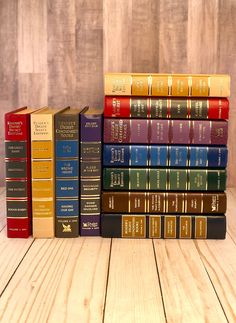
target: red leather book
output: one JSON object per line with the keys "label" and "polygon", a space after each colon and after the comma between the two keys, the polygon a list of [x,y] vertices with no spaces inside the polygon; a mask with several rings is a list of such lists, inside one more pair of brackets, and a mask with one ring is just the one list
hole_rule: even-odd
{"label": "red leather book", "polygon": [[32,227],[31,224],[31,165],[30,142],[30,113],[36,110],[23,107],[5,114],[5,153],[6,175],[6,195],[7,229],[7,236],[10,238],[28,238],[31,234]]}
{"label": "red leather book", "polygon": [[163,118],[180,119],[222,119],[227,120],[229,115],[229,102],[227,98],[192,98],[146,97],[118,96],[106,96],[104,103],[104,117],[125,118],[148,118],[159,119]]}

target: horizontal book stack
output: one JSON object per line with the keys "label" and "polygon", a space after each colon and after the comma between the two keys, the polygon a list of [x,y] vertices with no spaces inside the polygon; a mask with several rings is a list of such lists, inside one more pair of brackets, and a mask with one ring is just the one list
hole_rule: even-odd
{"label": "horizontal book stack", "polygon": [[103,181],[101,231],[103,237],[152,238],[205,238],[224,239],[226,232],[226,196],[225,192],[226,186],[227,146],[229,104],[230,80],[228,75],[190,75],[140,74],[119,74],[107,73],[105,78],[104,136],[103,155]]}

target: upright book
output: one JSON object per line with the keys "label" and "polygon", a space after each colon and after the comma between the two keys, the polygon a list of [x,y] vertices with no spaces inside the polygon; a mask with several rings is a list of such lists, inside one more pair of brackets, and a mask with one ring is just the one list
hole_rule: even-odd
{"label": "upright book", "polygon": [[55,174],[54,165],[55,161],[54,144],[54,118],[57,113],[65,109],[53,109],[47,107],[37,112],[36,112],[31,115],[31,154],[32,176],[32,206],[33,228],[33,236],[36,238],[51,238],[55,236]]}
{"label": "upright book", "polygon": [[55,219],[56,237],[64,238],[67,237],[77,237],[79,234],[79,139],[79,118],[81,109],[67,109],[55,115],[55,137],[56,181],[56,215]]}
{"label": "upright book", "polygon": [[83,236],[95,236],[100,235],[100,216],[101,184],[101,163],[102,157],[101,152],[102,130],[102,110],[88,108],[80,114],[80,120],[80,183],[81,187],[80,194],[80,234]]}
{"label": "upright book", "polygon": [[7,234],[9,238],[28,238],[31,234],[32,227],[31,223],[32,219],[31,208],[31,166],[30,162],[31,160],[30,131],[30,114],[36,109],[29,109],[24,107],[5,114],[5,151],[6,173],[6,204],[7,226]]}
{"label": "upright book", "polygon": [[169,74],[127,73],[105,73],[105,82],[104,87],[106,96],[151,96],[164,97],[168,96],[179,97],[229,97],[230,93],[230,75],[210,74]]}

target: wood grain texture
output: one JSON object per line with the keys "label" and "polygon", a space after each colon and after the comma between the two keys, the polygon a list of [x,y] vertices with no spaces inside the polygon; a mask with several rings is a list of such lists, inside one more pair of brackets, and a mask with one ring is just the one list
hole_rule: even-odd
{"label": "wood grain texture", "polygon": [[195,241],[199,253],[204,265],[205,266],[209,276],[219,298],[227,318],[228,322],[236,322],[236,285],[232,282],[236,282],[236,246],[235,242],[229,236],[223,241]]}
{"label": "wood grain texture", "polygon": [[[229,166],[228,186],[236,186],[236,147],[234,143],[234,129],[236,122],[236,96],[234,89],[236,85],[236,4],[235,0],[158,0],[136,0],[69,0],[0,0],[0,116],[2,120],[5,112],[26,104],[36,106],[50,105],[59,107],[69,105],[75,107],[87,105],[103,107],[103,72],[161,72],[192,73],[230,73],[232,80],[232,88],[229,130]],[[3,122],[0,131],[0,166],[3,170]],[[0,183],[4,183],[4,171],[0,175]]]}
{"label": "wood grain texture", "polygon": [[164,312],[161,294],[156,267],[153,248],[151,240],[131,240],[113,239],[112,245],[109,272],[104,323],[121,323],[140,322],[144,323],[165,322]]}
{"label": "wood grain texture", "polygon": [[193,241],[155,240],[154,243],[158,268],[160,273],[160,282],[162,287],[164,304],[166,311],[167,322],[194,322],[198,323],[209,322],[227,322],[223,311],[219,303],[217,305],[217,297],[202,263]]}
{"label": "wood grain texture", "polygon": [[[0,305],[0,321],[3,322],[63,322],[101,322],[102,318],[106,287],[107,270],[110,250],[110,239],[104,240],[99,238],[91,239],[82,238],[78,239],[60,239],[36,240],[25,257],[24,262],[24,266],[20,266],[14,276],[9,283],[7,289],[2,295]],[[12,254],[16,247],[11,248]]]}

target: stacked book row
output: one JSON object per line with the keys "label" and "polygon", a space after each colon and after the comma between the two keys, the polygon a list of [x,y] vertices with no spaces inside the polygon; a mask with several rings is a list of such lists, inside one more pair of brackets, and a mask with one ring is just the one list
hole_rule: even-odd
{"label": "stacked book row", "polygon": [[221,75],[196,75],[122,74],[108,73],[105,77],[103,156],[103,181],[101,231],[102,237],[157,238],[224,238],[226,233],[226,196],[225,192],[226,186],[227,146],[229,106],[229,77]]}
{"label": "stacked book row", "polygon": [[226,169],[228,156],[227,141],[228,133],[229,97],[230,79],[226,75],[113,74],[108,72],[105,76],[104,114],[99,110],[86,107],[81,109],[72,109],[68,107],[61,109],[48,108],[34,109],[24,107],[5,114],[6,201],[7,209],[7,227],[8,237],[22,237],[26,238],[32,234],[35,238],[70,237],[100,235],[104,237],[167,238],[224,238],[226,231]]}

